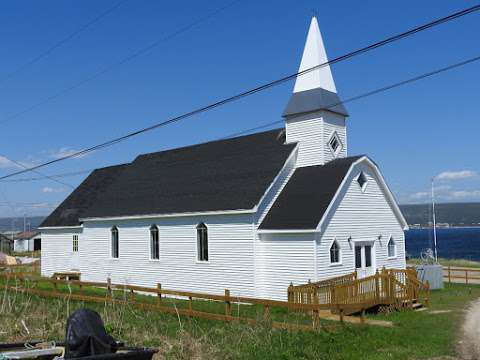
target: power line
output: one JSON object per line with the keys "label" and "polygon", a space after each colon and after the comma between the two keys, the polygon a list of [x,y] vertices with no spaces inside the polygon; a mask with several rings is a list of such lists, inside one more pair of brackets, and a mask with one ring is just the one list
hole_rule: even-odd
{"label": "power line", "polygon": [[[32,173],[33,172],[44,177],[45,178],[60,184],[71,188],[74,189],[74,185],[73,187],[72,185],[56,179],[35,170],[32,170]],[[25,169],[29,169],[28,167],[20,162],[17,161],[9,158],[4,155],[0,154],[0,156],[13,163]]]}
{"label": "power line", "polygon": [[245,97],[278,85],[319,68],[329,65],[334,64],[383,46],[430,28],[479,10],[480,10],[480,4],[455,13],[395,35],[381,41],[369,45],[310,68],[284,77],[224,99],[221,100],[183,114],[130,133],[76,152],[26,169],[5,175],[0,177],[1,180],[44,167],[59,162],[72,158],[82,156],[86,154],[103,148],[108,147],[133,137],[202,113],[206,112],[229,103],[239,100]]}
{"label": "power line", "polygon": [[241,0],[234,0],[228,4],[217,9],[205,15],[167,35],[132,53],[118,61],[69,86],[20,111],[4,118],[0,123],[1,125],[34,110],[39,107],[52,101],[102,76],[116,68],[150,51],[162,43],[172,39],[195,27],[201,23],[206,21],[240,1]]}
{"label": "power line", "polygon": [[[472,58],[431,71],[408,79],[385,86],[376,89],[359,95],[354,96],[338,102],[329,105],[324,109],[330,109],[342,104],[348,103],[365,98],[415,82],[434,76],[439,74],[480,60],[480,55]],[[284,122],[284,119],[266,123],[252,128],[247,129],[222,137],[216,140],[221,140],[239,136],[258,130],[270,127]],[[19,172],[10,174],[0,177],[0,182],[9,181],[16,181],[14,180],[4,180],[4,179],[29,171],[35,170],[31,168]],[[36,180],[41,178],[25,179],[15,179],[21,181]],[[45,166],[53,161],[39,165],[37,166]],[[70,174],[59,174],[58,176],[65,176]],[[64,157],[65,159],[73,156],[69,155]],[[81,172],[76,173],[69,173],[74,175]],[[81,171],[86,172],[88,171]]]}
{"label": "power line", "polygon": [[[422,80],[429,77],[463,66],[480,60],[480,55],[463,61],[416,76],[399,82],[382,87],[376,89],[356,96],[351,97],[341,101],[328,105],[325,109],[331,109],[339,105],[362,99],[368,97],[405,85]],[[220,139],[227,139],[243,135],[255,131],[267,128],[284,122],[284,119],[266,123],[261,125],[230,134]]]}
{"label": "power line", "polygon": [[62,46],[75,37],[86,30],[99,21],[114,11],[123,4],[127,0],[123,0],[118,2],[101,13],[86,23],[81,26],[77,29],[42,52],[28,61],[21,65],[13,71],[0,79],[0,84],[2,84],[13,77],[21,72],[26,68],[36,63],[51,54],[55,50]]}
{"label": "power line", "polygon": [[26,182],[43,180],[51,178],[61,178],[77,176],[89,173],[96,169],[93,168],[92,169],[80,170],[81,171],[63,173],[50,175],[46,176],[45,175],[38,177],[23,178],[13,179],[2,180],[1,182],[11,183],[22,182]]}

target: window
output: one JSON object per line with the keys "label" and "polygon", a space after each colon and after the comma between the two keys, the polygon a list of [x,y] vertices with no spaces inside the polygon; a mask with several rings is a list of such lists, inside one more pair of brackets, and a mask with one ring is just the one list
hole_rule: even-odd
{"label": "window", "polygon": [[368,181],[366,175],[362,172],[358,175],[357,182],[362,190],[363,191],[365,191],[366,186]]}
{"label": "window", "polygon": [[371,267],[372,265],[372,247],[371,245],[367,245],[364,247],[365,251],[365,267]]}
{"label": "window", "polygon": [[394,239],[391,237],[388,243],[388,257],[395,257],[396,255],[396,247]]}
{"label": "window", "polygon": [[338,155],[342,148],[342,145],[337,133],[335,132],[334,132],[330,139],[328,143],[331,150],[334,155]]}
{"label": "window", "polygon": [[117,227],[115,225],[111,230],[111,257],[114,258],[119,258],[119,232]]}
{"label": "window", "polygon": [[361,246],[355,246],[355,268],[358,269],[362,267],[362,257],[361,250],[362,250]]}
{"label": "window", "polygon": [[[79,244],[79,240],[78,235],[73,235],[72,248],[73,252],[78,252]],[[36,238],[35,240],[37,240]]]}
{"label": "window", "polygon": [[160,253],[159,234],[159,230],[157,226],[153,224],[150,228],[150,255],[151,259],[156,260],[160,259],[159,258]]}
{"label": "window", "polygon": [[336,240],[335,240],[331,246],[330,249],[330,260],[331,264],[341,263],[340,262],[340,248]]}
{"label": "window", "polygon": [[198,260],[201,261],[208,261],[208,231],[207,227],[204,223],[200,223],[197,227],[197,244]]}

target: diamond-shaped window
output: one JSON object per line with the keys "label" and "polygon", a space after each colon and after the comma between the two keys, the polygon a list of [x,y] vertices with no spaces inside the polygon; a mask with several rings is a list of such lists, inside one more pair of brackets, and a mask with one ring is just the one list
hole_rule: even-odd
{"label": "diamond-shaped window", "polygon": [[368,181],[366,175],[362,172],[361,172],[357,179],[357,182],[362,190],[363,192],[365,189]]}
{"label": "diamond-shaped window", "polygon": [[331,136],[331,137],[328,143],[330,148],[334,155],[336,155],[340,152],[342,148],[342,144],[336,132]]}

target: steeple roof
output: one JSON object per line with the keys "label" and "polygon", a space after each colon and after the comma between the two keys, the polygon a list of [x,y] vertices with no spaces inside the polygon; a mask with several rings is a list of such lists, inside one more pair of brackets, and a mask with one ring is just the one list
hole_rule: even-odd
{"label": "steeple roof", "polygon": [[[284,117],[322,110],[327,110],[348,117],[348,113],[337,94],[336,89],[331,70],[329,65],[325,65],[297,76],[292,96],[283,114]],[[300,65],[299,72],[307,70],[328,62],[328,58],[326,52],[318,23],[316,17],[312,17]]]}
{"label": "steeple roof", "polygon": [[[307,37],[299,70],[301,72],[329,61],[328,60],[321,33],[316,17],[312,17]],[[336,93],[336,88],[329,64],[325,65],[297,77],[294,89],[294,93],[313,89],[320,88]]]}

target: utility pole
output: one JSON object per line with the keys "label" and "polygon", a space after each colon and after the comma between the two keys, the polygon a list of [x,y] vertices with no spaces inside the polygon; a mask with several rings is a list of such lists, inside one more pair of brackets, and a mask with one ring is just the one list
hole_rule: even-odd
{"label": "utility pole", "polygon": [[434,248],[434,252],[435,262],[438,263],[437,244],[436,224],[435,204],[434,182],[434,176],[431,181],[431,190],[432,204],[432,208],[433,228],[433,232]]}

